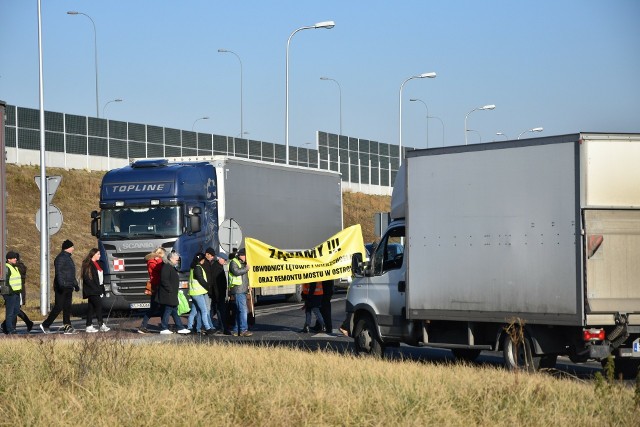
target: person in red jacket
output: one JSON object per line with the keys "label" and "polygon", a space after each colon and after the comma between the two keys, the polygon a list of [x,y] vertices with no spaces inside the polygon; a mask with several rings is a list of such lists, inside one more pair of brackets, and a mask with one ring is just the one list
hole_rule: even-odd
{"label": "person in red jacket", "polygon": [[143,318],[141,326],[138,329],[138,333],[144,334],[149,332],[147,327],[150,317],[159,316],[160,314],[160,307],[155,298],[160,282],[160,275],[163,265],[163,258],[166,254],[166,251],[159,246],[155,251],[145,256],[147,264],[149,279],[145,293],[150,296],[150,306]]}

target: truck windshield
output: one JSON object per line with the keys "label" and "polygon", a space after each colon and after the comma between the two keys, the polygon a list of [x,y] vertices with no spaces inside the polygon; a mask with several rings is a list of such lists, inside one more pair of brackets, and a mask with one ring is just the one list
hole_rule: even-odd
{"label": "truck windshield", "polygon": [[155,206],[149,207],[129,207],[106,209],[102,210],[101,215],[101,239],[138,239],[142,237],[153,237],[157,238],[176,237],[180,235],[182,230],[181,217],[181,207],[175,206],[165,207]]}

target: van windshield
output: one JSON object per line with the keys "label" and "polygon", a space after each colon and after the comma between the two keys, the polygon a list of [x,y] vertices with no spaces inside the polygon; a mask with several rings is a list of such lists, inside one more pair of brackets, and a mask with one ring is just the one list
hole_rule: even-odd
{"label": "van windshield", "polygon": [[182,230],[182,208],[178,206],[147,206],[145,207],[128,207],[104,209],[101,213],[101,238],[106,240],[111,239],[139,239],[145,237],[161,238],[176,237],[180,235]]}

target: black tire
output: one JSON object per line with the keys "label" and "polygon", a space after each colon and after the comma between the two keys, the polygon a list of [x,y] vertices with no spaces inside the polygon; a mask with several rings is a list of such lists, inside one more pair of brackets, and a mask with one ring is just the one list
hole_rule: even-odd
{"label": "black tire", "polygon": [[542,357],[533,355],[532,349],[533,347],[530,338],[525,335],[524,338],[524,342],[517,347],[517,355],[514,355],[514,346],[510,336],[507,334],[503,334],[503,355],[506,369],[515,370],[521,369],[531,372],[537,371],[540,367]]}
{"label": "black tire", "polygon": [[545,355],[540,358],[540,362],[539,369],[555,369],[557,362],[557,355]]}
{"label": "black tire", "polygon": [[451,350],[453,354],[456,359],[461,361],[472,362],[476,360],[480,354],[482,350],[474,349],[465,349],[457,348]]}
{"label": "black tire", "polygon": [[365,316],[357,321],[353,334],[355,351],[359,355],[369,355],[379,358],[383,356],[384,352],[384,346],[378,335],[377,330],[373,321],[369,316]]}

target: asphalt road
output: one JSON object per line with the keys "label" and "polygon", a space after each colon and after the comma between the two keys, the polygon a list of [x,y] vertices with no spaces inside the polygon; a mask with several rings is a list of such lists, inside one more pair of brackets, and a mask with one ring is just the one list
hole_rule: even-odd
{"label": "asphalt road", "polygon": [[[341,353],[353,354],[353,340],[342,335],[337,329],[345,317],[345,308],[346,292],[337,292],[332,300],[332,321],[334,329],[331,333],[300,333],[301,328],[304,324],[304,311],[301,303],[288,303],[277,297],[264,297],[256,306],[256,322],[250,329],[254,335],[250,337],[237,337],[221,335],[206,336],[198,335],[159,335],[159,318],[152,318],[148,326],[154,332],[147,334],[137,333],[142,313],[135,313],[129,317],[108,318],[107,322],[112,331],[107,334],[117,334],[121,338],[140,343],[173,340],[187,340],[195,342],[226,341],[243,343],[293,347],[311,350],[324,349]],[[410,360],[428,364],[454,363],[455,359],[449,350],[424,347],[420,348],[402,345],[400,347],[387,349],[385,357],[392,360]],[[560,357],[553,375],[574,377],[588,379],[602,370],[599,363],[574,364],[567,359]],[[483,351],[480,356],[474,363],[479,366],[503,366],[503,360],[500,353]],[[51,334],[52,337],[70,338],[84,336],[85,319],[73,319],[72,324],[80,333],[73,335]],[[42,333],[36,325],[30,335]],[[55,331],[61,324],[57,322],[50,330]],[[22,326],[20,329],[23,337],[26,332]],[[185,315],[182,322],[187,323]]]}

